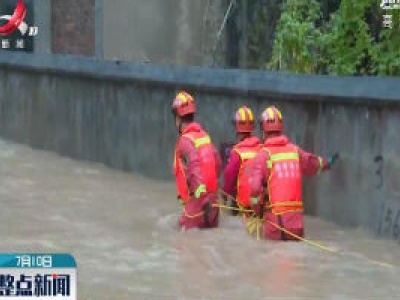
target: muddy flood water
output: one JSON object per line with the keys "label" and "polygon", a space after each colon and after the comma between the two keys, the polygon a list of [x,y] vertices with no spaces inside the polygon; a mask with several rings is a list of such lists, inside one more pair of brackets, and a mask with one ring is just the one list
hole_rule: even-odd
{"label": "muddy flood water", "polygon": [[[7,142],[0,140],[0,200],[2,204],[0,215],[2,222],[0,252],[68,252],[73,254],[78,264],[78,292],[80,300],[181,299],[332,299],[336,300],[359,299],[400,299],[400,246],[392,241],[379,239],[367,231],[346,229],[313,217],[306,217],[306,234],[309,239],[323,244],[338,251],[334,254],[304,243],[283,243],[268,241],[258,241],[248,235],[239,219],[223,214],[220,229],[205,231],[194,230],[184,233],[178,231],[176,225],[180,207],[176,199],[173,183],[150,180],[134,174],[109,169],[99,164],[75,161],[50,153]],[[384,262],[393,266],[381,265],[375,261]]]}

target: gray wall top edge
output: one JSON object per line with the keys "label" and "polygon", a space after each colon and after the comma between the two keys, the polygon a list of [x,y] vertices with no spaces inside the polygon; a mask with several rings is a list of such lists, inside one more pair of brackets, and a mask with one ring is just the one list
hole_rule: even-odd
{"label": "gray wall top edge", "polygon": [[332,101],[345,99],[358,102],[362,100],[380,100],[386,102],[400,102],[400,77],[347,77],[308,75],[297,75],[285,72],[229,69],[221,69],[202,67],[183,67],[119,61],[107,61],[84,57],[65,55],[46,55],[4,51],[0,53],[0,68],[24,69],[37,72],[63,74],[74,76],[79,76],[110,80],[123,80],[143,82],[172,86],[179,88],[191,88],[220,91],[227,93],[255,96],[264,96],[291,99],[308,99],[312,101]]}

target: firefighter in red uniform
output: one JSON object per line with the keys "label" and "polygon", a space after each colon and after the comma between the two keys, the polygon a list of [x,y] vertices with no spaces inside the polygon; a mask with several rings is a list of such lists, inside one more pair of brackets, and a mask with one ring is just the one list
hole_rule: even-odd
{"label": "firefighter in red uniform", "polygon": [[[249,176],[251,176],[251,166],[261,146],[260,140],[251,133],[254,131],[254,120],[253,113],[250,108],[243,106],[236,111],[233,122],[236,130],[236,134],[238,142],[231,150],[229,159],[224,172],[224,180],[222,193],[225,203],[229,203],[229,206],[233,208],[251,208],[250,197],[250,185]],[[237,210],[232,210],[232,215],[237,215]]]}
{"label": "firefighter in red uniform", "polygon": [[172,109],[175,119],[175,124],[179,133],[179,137],[176,146],[174,158],[174,172],[176,179],[178,197],[181,201],[183,205],[183,212],[179,222],[182,229],[196,228],[210,228],[217,227],[219,214],[218,201],[217,195],[218,191],[218,176],[221,165],[221,160],[218,153],[211,141],[210,137],[202,128],[200,124],[194,121],[194,116],[196,111],[195,102],[192,96],[186,92],[182,91],[176,95],[172,105]]}
{"label": "firefighter in red uniform", "polygon": [[[302,175],[312,176],[326,170],[328,170],[339,156],[337,153],[328,160],[316,155],[304,151],[296,145],[291,143],[287,137],[282,133],[283,127],[283,120],[281,112],[275,106],[269,106],[261,115],[261,124],[265,141],[264,146],[255,159],[255,163],[251,180],[251,200],[253,208],[259,216],[264,218],[263,223],[263,234],[265,238],[276,240],[298,240],[295,236],[304,237],[303,209],[302,192]],[[260,199],[265,188],[266,199]]]}

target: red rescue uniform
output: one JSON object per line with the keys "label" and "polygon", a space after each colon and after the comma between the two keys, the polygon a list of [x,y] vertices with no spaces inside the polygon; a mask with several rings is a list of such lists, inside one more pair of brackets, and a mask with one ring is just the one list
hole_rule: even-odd
{"label": "red rescue uniform", "polygon": [[267,195],[263,229],[264,237],[275,240],[297,240],[296,238],[277,228],[280,227],[300,237],[304,237],[303,209],[302,192],[302,175],[312,176],[329,168],[327,160],[317,155],[306,152],[296,145],[291,143],[285,135],[269,138],[265,142],[263,148],[257,156],[255,162],[251,184],[251,197],[259,197],[265,191]]}
{"label": "red rescue uniform", "polygon": [[194,122],[186,126],[181,133],[176,146],[174,161],[174,172],[176,179],[176,183],[178,196],[184,206],[182,215],[179,224],[186,229],[195,227],[200,228],[209,228],[218,226],[218,212],[219,212],[217,195],[218,189],[218,176],[221,163],[220,157],[212,143],[209,136],[198,123]]}
{"label": "red rescue uniform", "polygon": [[231,151],[229,160],[224,172],[224,177],[223,192],[233,198],[235,198],[239,207],[247,208],[251,206],[250,199],[251,188],[250,185],[252,173],[252,165],[257,154],[261,148],[260,140],[254,136],[250,136],[245,138],[234,146]]}

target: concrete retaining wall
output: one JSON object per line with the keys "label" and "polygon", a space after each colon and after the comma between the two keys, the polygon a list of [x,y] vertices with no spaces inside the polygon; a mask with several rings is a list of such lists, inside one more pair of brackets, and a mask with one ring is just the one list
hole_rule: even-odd
{"label": "concrete retaining wall", "polygon": [[[118,0],[118,6],[114,1],[103,1],[103,18],[102,29],[104,34],[102,36],[104,52],[104,58],[109,59],[119,58],[118,59],[178,65],[196,65],[200,66],[211,65],[213,61],[214,47],[226,8],[223,0],[203,1],[181,0]],[[218,50],[217,57],[219,63],[223,58],[223,54]],[[224,39],[222,38],[221,43],[222,46]]]}
{"label": "concrete retaining wall", "polygon": [[327,156],[339,150],[342,158],[331,172],[305,181],[305,199],[308,213],[321,216],[344,225],[367,227],[388,236],[399,238],[400,228],[400,161],[398,157],[400,146],[400,105],[400,78],[347,78],[316,76],[297,76],[288,74],[250,71],[171,67],[119,62],[109,62],[73,57],[5,53],[0,56],[0,137],[31,145],[36,148],[55,151],[69,157],[100,162],[115,168],[135,171],[158,179],[170,179],[173,151],[176,135],[170,111],[171,100],[177,89],[186,88],[197,98],[199,112],[198,118],[210,132],[216,144],[234,139],[234,132],[230,122],[232,115],[239,105],[246,103],[259,114],[266,105],[275,104],[281,108],[285,119],[285,126],[288,136],[307,150],[316,152]]}

